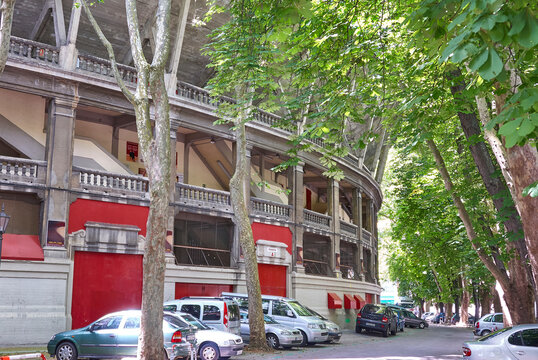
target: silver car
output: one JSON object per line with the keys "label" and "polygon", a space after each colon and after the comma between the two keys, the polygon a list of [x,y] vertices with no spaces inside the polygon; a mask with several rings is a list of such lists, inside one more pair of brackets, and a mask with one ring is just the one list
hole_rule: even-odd
{"label": "silver car", "polygon": [[467,360],[480,359],[502,359],[511,360],[538,359],[538,324],[527,324],[504,328],[481,338],[476,341],[465,342],[463,345],[463,359]]}
{"label": "silver car", "polygon": [[504,327],[503,318],[503,313],[495,313],[493,314],[489,314],[484,316],[478,320],[475,324],[474,334],[478,336],[484,336],[490,333],[501,329]]}
{"label": "silver car", "polygon": [[[297,346],[301,344],[303,339],[300,331],[285,325],[280,324],[271,317],[264,314],[265,330],[267,342],[270,347],[277,349],[281,346],[284,348],[290,348],[293,346]],[[249,342],[250,336],[250,331],[248,319],[248,313],[244,312],[241,312],[241,336],[245,342]]]}

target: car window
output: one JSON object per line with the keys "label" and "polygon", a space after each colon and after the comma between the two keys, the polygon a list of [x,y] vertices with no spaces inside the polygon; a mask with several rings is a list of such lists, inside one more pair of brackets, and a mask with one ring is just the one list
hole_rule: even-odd
{"label": "car window", "polygon": [[298,316],[314,316],[311,312],[299,303],[296,301],[289,301],[288,304],[296,312]]}
{"label": "car window", "polygon": [[185,312],[190,314],[199,320],[201,312],[201,307],[198,305],[197,305],[186,304],[181,306],[181,312]]}
{"label": "car window", "polygon": [[372,313],[383,314],[385,309],[385,307],[378,306],[373,304],[368,304],[363,307],[362,312],[368,313]]}
{"label": "car window", "polygon": [[494,322],[498,323],[502,323],[503,321],[503,314],[498,314],[494,316]]}
{"label": "car window", "polygon": [[407,311],[406,312],[406,317],[408,317],[414,319],[418,319],[417,317],[414,313]]}
{"label": "car window", "polygon": [[268,300],[263,300],[262,298],[262,309],[264,314],[268,314],[268,312],[270,301]]}
{"label": "car window", "polygon": [[205,330],[210,329],[209,327],[201,322],[197,319],[192,316],[193,315],[187,314],[183,314],[182,313],[181,318],[185,321],[190,325],[193,326],[198,329],[202,329]]}
{"label": "car window", "polygon": [[140,328],[140,317],[130,317],[128,318],[127,318],[124,324],[124,329],[136,329]]}
{"label": "car window", "polygon": [[522,346],[523,344],[521,336],[521,332],[517,332],[509,336],[508,341],[511,345]]}
{"label": "car window", "polygon": [[166,314],[163,315],[163,320],[177,328],[187,328],[189,327],[187,323],[178,318],[178,317]]}
{"label": "car window", "polygon": [[92,327],[94,331],[98,330],[109,329],[118,329],[119,326],[123,317],[121,316],[111,316],[113,317],[108,317],[104,319],[102,319],[96,322]]}
{"label": "car window", "polygon": [[493,317],[493,315],[490,315],[486,317],[481,321],[486,322],[491,322]]}
{"label": "car window", "polygon": [[170,311],[174,312],[177,311],[177,305],[164,305],[163,310],[166,311]]}
{"label": "car window", "polygon": [[240,318],[240,309],[238,305],[232,304],[228,306],[229,321],[238,321]]}
{"label": "car window", "polygon": [[267,315],[264,315],[264,322],[267,324],[278,324],[278,322],[276,321],[271,317]]}
{"label": "car window", "polygon": [[538,329],[528,329],[522,331],[522,337],[524,346],[538,347]]}
{"label": "car window", "polygon": [[220,310],[218,306],[212,305],[204,305],[204,309],[202,321],[205,321],[220,320],[221,316]]}
{"label": "car window", "polygon": [[289,308],[286,303],[279,301],[273,301],[272,311],[272,315],[275,316],[287,316],[287,312],[289,309]]}

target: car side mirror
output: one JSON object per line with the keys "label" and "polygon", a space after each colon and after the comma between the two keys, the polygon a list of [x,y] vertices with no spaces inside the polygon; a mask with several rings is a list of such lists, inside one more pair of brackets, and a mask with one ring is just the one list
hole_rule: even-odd
{"label": "car side mirror", "polygon": [[286,314],[288,317],[295,318],[295,316],[291,310],[288,310]]}
{"label": "car side mirror", "polygon": [[93,332],[94,332],[94,328],[95,328],[94,324],[93,324],[88,327],[88,331]]}

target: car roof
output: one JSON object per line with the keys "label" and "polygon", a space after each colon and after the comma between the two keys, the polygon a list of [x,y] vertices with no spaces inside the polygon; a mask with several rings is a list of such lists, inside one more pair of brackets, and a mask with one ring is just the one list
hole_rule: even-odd
{"label": "car roof", "polygon": [[[261,294],[262,299],[272,300],[291,301],[296,301],[295,299],[286,297],[271,295],[265,295]],[[247,294],[240,293],[223,292],[222,291],[221,296],[228,298],[226,297],[235,297],[248,298]]]}

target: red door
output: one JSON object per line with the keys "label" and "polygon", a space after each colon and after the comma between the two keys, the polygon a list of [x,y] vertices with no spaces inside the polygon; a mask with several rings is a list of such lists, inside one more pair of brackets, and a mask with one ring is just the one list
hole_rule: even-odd
{"label": "red door", "polygon": [[258,264],[258,268],[261,288],[261,293],[265,295],[286,296],[286,275],[287,267],[283,266],[267,264]]}
{"label": "red door", "polygon": [[72,329],[84,326],[111,312],[130,309],[140,309],[142,292],[142,255],[134,255],[88,252],[76,251],[74,261],[73,289],[71,314],[72,316]]}

